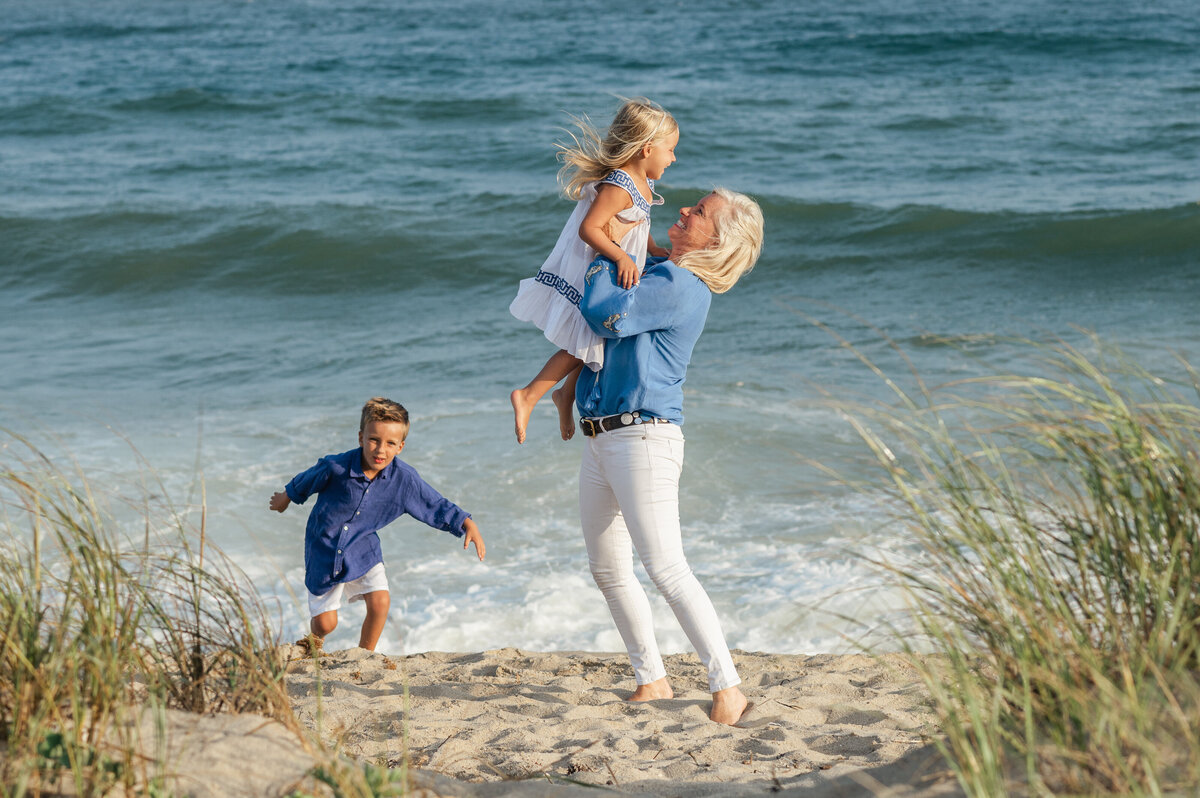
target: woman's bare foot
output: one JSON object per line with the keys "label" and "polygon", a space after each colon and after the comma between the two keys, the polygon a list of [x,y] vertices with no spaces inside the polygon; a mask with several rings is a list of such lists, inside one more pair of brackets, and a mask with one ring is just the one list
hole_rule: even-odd
{"label": "woman's bare foot", "polygon": [[712,693],[713,703],[710,715],[710,720],[727,725],[734,725],[738,723],[751,704],[737,686],[735,686]]}
{"label": "woman's bare foot", "polygon": [[514,410],[515,432],[518,444],[523,444],[526,437],[526,432],[534,404],[529,402],[524,389],[514,389],[510,395],[510,400]]}
{"label": "woman's bare foot", "polygon": [[574,395],[567,392],[564,388],[559,388],[552,392],[552,399],[559,413],[560,431],[561,436],[564,441],[570,440],[575,432],[574,405]]}
{"label": "woman's bare foot", "polygon": [[673,692],[666,677],[643,685],[638,685],[635,692],[626,700],[632,702],[638,702],[673,698]]}

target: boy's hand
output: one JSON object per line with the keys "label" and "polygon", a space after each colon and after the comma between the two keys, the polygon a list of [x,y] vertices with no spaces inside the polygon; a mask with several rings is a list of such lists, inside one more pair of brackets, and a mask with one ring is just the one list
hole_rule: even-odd
{"label": "boy's hand", "polygon": [[269,505],[270,509],[282,513],[287,509],[291,502],[286,492],[281,491],[273,494],[270,500]]}
{"label": "boy's hand", "polygon": [[464,522],[463,527],[465,532],[463,547],[465,551],[472,542],[475,546],[479,561],[483,561],[485,557],[485,545],[483,539],[477,526],[472,519],[468,518]]}
{"label": "boy's hand", "polygon": [[634,285],[638,283],[640,276],[636,265],[632,259],[626,252],[622,258],[617,264],[618,272],[618,283],[624,289],[628,290]]}

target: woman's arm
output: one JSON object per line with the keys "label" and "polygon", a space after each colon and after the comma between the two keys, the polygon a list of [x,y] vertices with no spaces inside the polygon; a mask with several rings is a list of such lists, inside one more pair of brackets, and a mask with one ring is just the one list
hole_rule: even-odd
{"label": "woman's arm", "polygon": [[585,271],[584,294],[580,304],[580,312],[596,335],[607,338],[622,338],[671,327],[682,303],[686,301],[684,288],[676,280],[679,270],[663,264],[654,264],[646,269],[640,282],[627,290],[620,286],[617,267],[608,258],[598,257]]}

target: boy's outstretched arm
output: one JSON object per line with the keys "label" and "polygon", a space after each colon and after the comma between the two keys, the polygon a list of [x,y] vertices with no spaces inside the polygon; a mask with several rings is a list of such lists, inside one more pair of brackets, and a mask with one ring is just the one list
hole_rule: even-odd
{"label": "boy's outstretched arm", "polygon": [[476,548],[477,556],[480,561],[484,560],[486,547],[478,527],[471,518],[466,518],[463,523],[464,535],[464,542],[463,549],[467,549],[469,544],[474,543]]}
{"label": "boy's outstretched arm", "polygon": [[282,491],[273,494],[270,500],[269,505],[270,509],[281,513],[285,511],[291,502],[286,492]]}

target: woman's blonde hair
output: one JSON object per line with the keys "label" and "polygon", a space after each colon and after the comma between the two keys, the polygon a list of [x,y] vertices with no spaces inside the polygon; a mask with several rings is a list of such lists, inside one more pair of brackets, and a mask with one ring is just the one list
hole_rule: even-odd
{"label": "woman's blonde hair", "polygon": [[719,187],[711,192],[725,201],[711,215],[714,228],[713,242],[710,246],[688,252],[673,261],[678,265],[697,275],[713,293],[724,293],[734,286],[739,279],[753,268],[761,252],[763,240],[763,216],[759,205],[748,196]]}
{"label": "woman's blonde hair", "polygon": [[573,141],[569,144],[556,144],[559,150],[557,157],[563,164],[558,173],[559,182],[568,198],[578,201],[585,186],[604,177],[613,170],[624,166],[636,157],[645,145],[659,140],[677,130],[676,120],[659,105],[645,98],[625,99],[605,134],[601,134],[586,117],[571,117],[580,132],[567,131]]}

